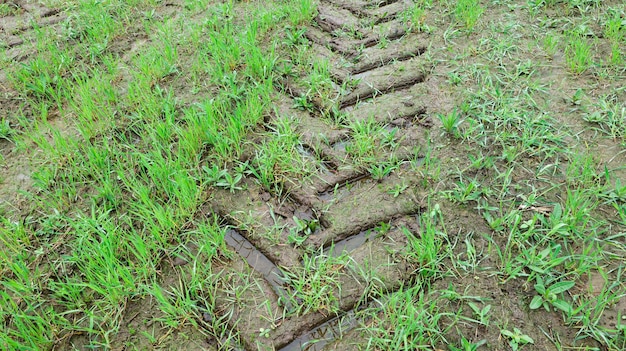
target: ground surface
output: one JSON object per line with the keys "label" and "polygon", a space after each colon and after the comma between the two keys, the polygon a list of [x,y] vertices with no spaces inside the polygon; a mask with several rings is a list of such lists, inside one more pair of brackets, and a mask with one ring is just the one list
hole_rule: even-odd
{"label": "ground surface", "polygon": [[541,0],[259,1],[52,1],[0,0],[0,148],[2,159],[0,254],[0,345],[2,349],[227,350],[400,350],[622,350],[626,348],[626,246],[626,6],[619,1]]}

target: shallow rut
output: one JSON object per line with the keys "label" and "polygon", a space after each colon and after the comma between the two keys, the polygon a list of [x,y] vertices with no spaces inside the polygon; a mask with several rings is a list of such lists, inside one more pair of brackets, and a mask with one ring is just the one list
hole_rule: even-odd
{"label": "shallow rut", "polygon": [[[414,269],[400,258],[407,242],[402,228],[418,228],[416,217],[424,206],[424,193],[417,184],[422,180],[394,173],[381,179],[373,180],[369,173],[356,165],[346,152],[345,146],[351,142],[352,134],[349,129],[333,128],[319,121],[326,114],[343,114],[348,121],[373,119],[377,122],[396,129],[400,145],[393,156],[400,160],[414,159],[420,146],[425,144],[425,131],[430,125],[425,119],[428,108],[421,103],[417,87],[427,79],[428,73],[421,57],[427,50],[426,40],[418,34],[409,33],[401,21],[402,13],[413,5],[407,1],[360,1],[333,0],[322,2],[318,8],[318,14],[304,34],[312,52],[331,63],[330,73],[339,97],[332,109],[327,101],[312,99],[313,109],[305,112],[294,109],[295,100],[306,94],[306,87],[291,77],[286,77],[277,85],[277,95],[282,96],[275,109],[278,114],[297,115],[301,123],[301,139],[304,144],[303,153],[322,155],[325,169],[306,183],[295,180],[287,182],[288,199],[279,198],[263,190],[250,179],[244,181],[247,195],[218,190],[214,195],[212,213],[216,213],[239,231],[230,237],[232,248],[247,259],[254,287],[235,299],[226,284],[219,299],[222,314],[231,316],[230,325],[239,331],[245,349],[275,349],[296,350],[320,334],[331,340],[339,323],[344,330],[354,327],[357,323],[344,321],[354,314],[352,310],[361,307],[375,283],[365,280],[363,271],[366,266],[382,285],[382,291],[392,292],[410,279]],[[290,279],[280,272],[303,272],[303,260],[312,252],[328,257],[347,255],[346,264],[337,264],[332,292],[340,311],[296,311],[302,298]],[[290,229],[297,227],[293,217],[318,222],[319,226],[298,247],[289,241]],[[390,230],[378,235],[372,234],[381,223],[390,223]],[[392,195],[390,190],[401,187],[407,190]],[[351,86],[346,90],[340,91],[339,86]]]}

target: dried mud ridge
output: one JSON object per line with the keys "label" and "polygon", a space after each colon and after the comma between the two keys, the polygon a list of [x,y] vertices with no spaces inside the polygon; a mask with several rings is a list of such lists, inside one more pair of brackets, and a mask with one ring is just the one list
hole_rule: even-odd
{"label": "dried mud ridge", "polygon": [[[287,200],[281,199],[263,190],[249,178],[243,182],[247,190],[233,193],[223,190],[215,190],[211,212],[216,213],[238,230],[229,230],[225,240],[238,254],[224,269],[223,283],[216,296],[216,317],[228,316],[231,326],[239,331],[245,349],[301,349],[302,344],[321,335],[333,339],[333,330],[340,322],[344,331],[356,325],[340,321],[339,317],[353,314],[353,309],[366,304],[369,291],[393,291],[411,279],[416,267],[402,259],[407,242],[406,229],[418,234],[417,215],[423,207],[423,196],[417,185],[421,180],[407,177],[401,169],[378,181],[371,179],[367,171],[355,166],[345,150],[351,139],[351,131],[347,129],[332,129],[321,119],[341,115],[351,121],[374,117],[377,122],[396,129],[399,145],[393,152],[397,159],[415,159],[429,124],[425,119],[426,107],[421,105],[415,90],[427,77],[421,56],[426,50],[424,39],[403,29],[398,16],[412,4],[405,1],[355,1],[334,0],[320,3],[317,16],[304,34],[314,52],[331,63],[331,74],[338,97],[333,108],[320,99],[312,98],[312,108],[305,112],[294,109],[295,101],[308,93],[300,78],[286,77],[279,83],[278,92],[283,98],[276,106],[277,115],[297,115],[301,123],[300,133],[304,146],[302,153],[305,157],[322,156],[324,168],[309,181],[292,180],[285,182]],[[297,276],[303,282],[316,273],[302,269],[308,252],[324,253],[331,258],[346,253],[350,258],[325,268],[334,281],[326,282],[331,289],[326,292],[340,312],[327,310],[307,311],[298,308],[306,298],[292,286]],[[298,247],[288,241],[289,228],[296,228],[294,218],[319,222],[319,227]],[[392,224],[383,235],[375,235],[375,228],[383,222]],[[248,266],[253,270],[248,276],[242,276],[240,268]],[[236,286],[248,286],[246,290],[235,296]],[[398,194],[389,191],[400,186],[408,189]],[[382,149],[379,157],[386,160],[390,155]],[[339,93],[340,86],[351,86],[347,92]],[[308,286],[299,288],[306,293]],[[287,278],[282,272],[291,272]]]}
{"label": "dried mud ridge", "polygon": [[11,59],[17,61],[23,61],[34,52],[33,45],[36,39],[33,29],[37,27],[39,28],[58,24],[68,18],[60,9],[54,8],[49,8],[37,3],[31,3],[21,0],[10,0],[6,2],[13,10],[11,15],[0,17],[0,46],[8,47],[7,56]]}
{"label": "dried mud ridge", "polygon": [[[23,62],[32,55],[36,53],[36,47],[37,41],[35,28],[43,28],[50,27],[57,32],[63,21],[67,19],[67,15],[58,8],[49,8],[38,3],[28,2],[24,0],[0,0],[0,3],[8,4],[12,12],[8,15],[4,16],[0,16],[0,48],[5,50],[6,58],[12,61]],[[19,99],[16,92],[9,88],[5,70],[0,70],[0,110],[7,111],[16,111],[20,109],[20,105],[21,99]]]}

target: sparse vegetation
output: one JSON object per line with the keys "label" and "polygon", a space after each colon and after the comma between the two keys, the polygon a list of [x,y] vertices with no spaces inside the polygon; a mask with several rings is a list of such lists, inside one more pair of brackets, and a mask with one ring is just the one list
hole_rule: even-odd
{"label": "sparse vegetation", "polygon": [[[148,349],[279,349],[294,341],[345,350],[350,344],[366,350],[433,349],[464,350],[626,350],[624,267],[626,263],[626,51],[626,6],[619,0],[539,0],[287,1],[18,1],[0,2],[0,263],[0,350]],[[315,327],[329,333],[294,334]]]}

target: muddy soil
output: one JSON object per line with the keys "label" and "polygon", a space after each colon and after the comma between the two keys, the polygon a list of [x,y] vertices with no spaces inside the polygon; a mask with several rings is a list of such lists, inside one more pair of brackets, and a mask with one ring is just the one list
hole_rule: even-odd
{"label": "muddy soil", "polygon": [[[303,141],[309,153],[323,155],[325,168],[306,182],[289,186],[288,203],[270,194],[260,194],[252,184],[248,184],[250,198],[221,192],[214,195],[216,211],[234,225],[250,220],[242,217],[253,216],[256,226],[240,232],[281,269],[295,269],[302,254],[333,244],[351,257],[371,244],[366,235],[382,223],[395,223],[407,215],[418,216],[429,206],[426,199],[440,204],[451,240],[462,240],[462,235],[475,235],[470,239],[478,252],[486,252],[489,245],[479,235],[493,231],[476,211],[447,202],[440,194],[451,186],[447,180],[416,176],[409,171],[402,170],[377,182],[352,162],[345,149],[351,142],[351,130],[320,125],[318,119],[345,114],[348,121],[365,120],[372,117],[379,122],[399,127],[402,142],[408,147],[399,157],[408,161],[413,156],[408,149],[434,144],[444,172],[467,164],[458,158],[468,151],[459,144],[450,144],[449,139],[431,128],[441,125],[431,117],[439,113],[447,113],[460,106],[455,97],[460,89],[451,88],[445,78],[450,73],[444,64],[432,70],[433,61],[444,60],[445,50],[437,49],[437,45],[445,46],[436,30],[428,34],[407,32],[399,15],[413,4],[405,1],[361,2],[331,0],[320,3],[317,17],[305,33],[313,52],[331,64],[330,72],[336,86],[351,86],[348,90],[335,92],[340,97],[333,101],[312,97],[314,109],[307,113],[289,107],[288,99],[305,96],[308,88],[296,77],[285,77],[278,86],[288,97],[281,96],[277,102],[281,115],[298,115]],[[447,336],[450,343],[459,344],[458,334],[468,336],[472,341],[486,340],[486,349],[504,350],[510,348],[499,330],[520,328],[534,339],[533,349],[556,350],[552,337],[559,334],[564,346],[593,347],[597,345],[593,340],[576,341],[577,332],[565,324],[557,314],[530,310],[528,304],[533,295],[533,287],[519,280],[504,282],[486,271],[498,264],[494,256],[483,257],[477,270],[451,278],[437,279],[430,288],[444,290],[452,285],[467,295],[481,297],[491,305],[491,317],[500,323],[499,328],[461,324]],[[363,304],[339,303],[341,310],[324,318],[315,314],[287,319],[290,326],[288,331],[279,326],[260,344],[254,329],[238,324],[248,348],[271,348],[288,350],[361,349],[368,343],[361,329],[369,322],[358,319],[356,312]],[[313,214],[322,226],[307,238],[303,246],[295,247],[288,242],[288,235],[296,209]],[[456,301],[441,301],[441,308],[450,311],[462,310],[468,319],[473,317],[466,304]],[[273,242],[262,236],[276,226],[284,229]],[[402,184],[409,189],[395,197],[389,191]],[[486,15],[489,22],[507,11],[499,9]],[[352,289],[350,282],[343,281],[342,294]],[[391,294],[398,285],[397,281],[385,290]],[[408,275],[392,279],[406,279],[405,284],[412,284]],[[503,238],[497,238],[495,244],[504,246]],[[420,227],[414,223],[412,227],[419,236]],[[356,85],[346,84],[356,78]],[[461,43],[457,50],[465,50]],[[436,345],[445,350],[447,345]]]}
{"label": "muddy soil", "polygon": [[[120,349],[150,349],[156,343],[141,336],[153,330],[160,349],[217,349],[221,343],[199,332],[214,320],[223,319],[238,335],[239,346],[246,350],[340,350],[368,348],[364,330],[372,321],[360,319],[359,311],[374,305],[402,287],[412,286],[421,265],[406,258],[407,232],[420,237],[419,217],[437,203],[444,219],[449,243],[471,242],[476,253],[486,253],[491,245],[504,246],[507,238],[493,234],[494,242],[488,242],[482,235],[495,233],[475,207],[450,202],[444,193],[454,188],[453,171],[468,167],[468,147],[441,133],[441,122],[435,117],[461,107],[461,91],[476,88],[470,84],[450,85],[448,78],[453,71],[446,61],[466,49],[479,33],[457,38],[457,46],[445,41],[440,19],[425,17],[426,22],[435,23],[430,33],[410,33],[402,14],[413,7],[412,1],[364,1],[330,0],[319,2],[318,14],[306,30],[306,41],[319,58],[329,61],[337,100],[312,99],[313,108],[309,111],[295,108],[295,100],[308,92],[300,77],[283,77],[276,83],[275,110],[283,116],[298,116],[303,152],[323,159],[323,167],[305,178],[285,183],[285,191],[278,195],[260,187],[250,175],[240,184],[244,191],[211,190],[200,217],[217,215],[228,228],[226,243],[235,254],[219,263],[221,284],[206,292],[216,303],[210,311],[199,305],[205,320],[182,326],[175,335],[159,334],[158,307],[154,301],[130,301],[124,313],[124,327],[113,344]],[[485,350],[510,350],[499,329],[521,328],[535,343],[525,349],[558,350],[551,338],[558,334],[564,348],[600,347],[594,339],[577,340],[576,329],[565,324],[559,314],[527,308],[535,290],[521,279],[507,281],[496,274],[497,258],[486,254],[470,271],[458,271],[432,280],[429,289],[436,291],[453,287],[465,295],[481,297],[491,308],[491,327],[461,322],[444,337],[457,346],[461,334],[475,341],[486,340]],[[24,61],[35,52],[33,26],[56,26],[68,17],[63,11],[24,1],[12,0],[16,11],[0,19],[0,43],[10,61]],[[399,143],[392,154],[381,148],[374,156],[382,162],[392,156],[403,164],[391,174],[376,180],[346,152],[354,136],[347,123],[370,119],[394,129]],[[19,213],[28,208],[18,191],[32,189],[30,166],[12,141],[0,141],[2,160],[2,182],[0,196],[4,211]],[[333,258],[327,293],[330,298],[316,309],[301,308],[308,296],[293,286],[294,275],[307,279],[315,274],[305,270],[305,260],[316,255],[325,259]],[[0,115],[19,131],[19,121],[10,118],[25,107],[3,72],[0,76]],[[626,154],[617,142],[603,139],[591,147],[609,168],[615,168],[623,177]],[[579,88],[563,83],[554,86],[554,113],[572,128],[583,128],[562,115],[572,110],[566,101]],[[130,30],[128,37],[119,39],[109,49],[129,56],[147,42],[145,37]],[[297,245],[292,241],[293,229],[298,226],[293,217],[315,222],[320,225]],[[463,301],[441,299],[439,308],[473,318],[471,311]],[[497,17],[510,15],[507,6],[492,6],[483,16],[484,23],[497,23]],[[622,299],[607,313],[606,328],[614,328],[626,302]],[[69,336],[57,344],[57,350],[70,350],[86,343],[78,336]],[[439,172],[433,174],[420,168],[426,158],[438,160]],[[563,72],[546,72],[543,80],[565,81]],[[163,268],[164,282],[185,274]],[[600,277],[593,275],[582,289],[602,284]],[[160,6],[162,16],[175,14],[174,6]],[[466,260],[471,260],[459,245],[455,254]],[[173,85],[175,95],[190,87]],[[345,124],[333,124],[328,121],[341,116]],[[530,33],[524,32],[524,43],[530,42]],[[252,287],[239,293],[237,286]],[[615,87],[597,87],[605,92]],[[441,266],[453,265],[449,258]],[[529,157],[528,165],[539,164]],[[432,346],[447,350],[446,344]]]}

